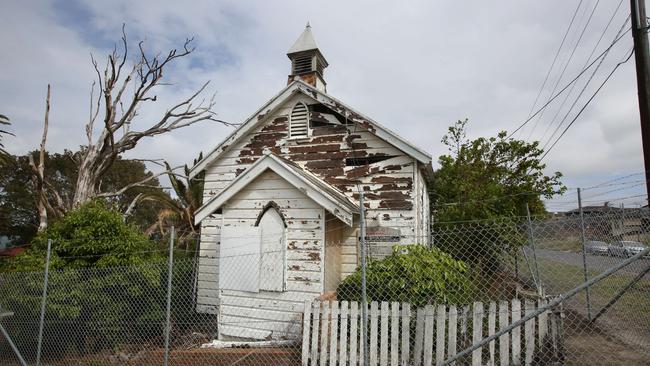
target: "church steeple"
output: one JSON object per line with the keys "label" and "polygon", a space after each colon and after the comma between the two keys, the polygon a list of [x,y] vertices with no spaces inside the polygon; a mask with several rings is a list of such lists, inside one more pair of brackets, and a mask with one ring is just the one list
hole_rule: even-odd
{"label": "church steeple", "polygon": [[312,34],[311,27],[308,22],[305,29],[289,50],[287,55],[292,62],[291,73],[288,78],[288,83],[298,79],[298,78],[322,91],[326,91],[326,84],[323,76],[324,70],[328,65],[326,60],[318,48]]}

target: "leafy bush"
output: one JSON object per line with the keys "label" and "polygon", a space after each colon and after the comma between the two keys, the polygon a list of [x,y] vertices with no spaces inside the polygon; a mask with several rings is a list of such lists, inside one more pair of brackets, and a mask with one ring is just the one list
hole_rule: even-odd
{"label": "leafy bush", "polygon": [[[105,203],[97,201],[85,205],[69,213],[35,238],[30,249],[17,257],[9,265],[10,271],[22,273],[6,273],[2,278],[11,278],[12,286],[0,292],[0,306],[15,311],[14,320],[20,325],[22,320],[36,326],[34,319],[39,319],[39,314],[47,245],[48,239],[52,239],[52,245],[46,315],[47,322],[58,326],[46,326],[44,350],[52,353],[65,351],[72,343],[80,354],[134,341],[146,341],[160,337],[164,316],[167,272],[167,264],[163,257],[156,254],[156,244],[150,241],[133,226],[125,224],[120,213],[107,208]],[[28,342],[22,346],[29,348],[34,347],[34,329],[24,327],[14,330],[22,333],[16,337]]]}
{"label": "leafy bush", "polygon": [[[436,248],[428,248],[422,245],[410,245],[406,246],[395,246],[391,255],[381,260],[369,260],[366,272],[368,301],[391,301],[408,302],[416,306],[445,303],[453,304],[458,303],[465,303],[473,299],[474,287],[471,280],[468,267],[464,262],[453,259],[450,255]],[[361,301],[361,269],[359,268],[339,285],[337,292],[338,300]]]}
{"label": "leafy bush", "polygon": [[121,213],[109,209],[104,201],[92,201],[70,212],[62,219],[54,223],[35,237],[32,242],[29,250],[18,256],[9,268],[19,271],[42,270],[44,266],[48,239],[52,239],[51,269],[101,267],[137,264],[151,261],[156,256],[152,254],[158,247],[134,226],[126,224]]}

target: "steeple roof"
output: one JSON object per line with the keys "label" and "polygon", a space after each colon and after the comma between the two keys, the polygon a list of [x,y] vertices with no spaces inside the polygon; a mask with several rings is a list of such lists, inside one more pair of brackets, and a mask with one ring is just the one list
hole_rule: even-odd
{"label": "steeple roof", "polygon": [[291,54],[306,51],[313,50],[317,50],[318,48],[315,41],[312,33],[310,24],[308,22],[305,29],[289,50],[287,54]]}

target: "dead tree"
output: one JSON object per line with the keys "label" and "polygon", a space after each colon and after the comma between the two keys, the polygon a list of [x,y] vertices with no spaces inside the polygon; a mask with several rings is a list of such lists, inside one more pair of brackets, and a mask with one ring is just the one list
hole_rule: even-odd
{"label": "dead tree", "polygon": [[[50,97],[50,85],[48,89],[44,126],[38,164],[30,157],[30,164],[34,173],[33,177],[36,194],[36,200],[40,218],[39,232],[47,227],[48,212],[52,212],[57,216],[61,216],[71,209],[98,197],[109,198],[121,195],[131,188],[146,186],[152,180],[164,174],[172,174],[176,168],[170,168],[111,192],[102,192],[100,180],[120,155],[134,148],[142,138],[159,135],[203,121],[213,121],[226,125],[232,125],[217,118],[213,110],[215,104],[213,95],[207,100],[200,97],[210,82],[204,84],[190,96],[169,108],[162,116],[137,128],[139,109],[144,103],[157,101],[156,87],[166,85],[161,82],[166,68],[174,60],[190,55],[194,50],[191,39],[186,39],[181,49],[172,49],[163,57],[159,55],[149,56],[145,51],[143,42],[138,43],[138,56],[132,66],[127,66],[128,48],[127,38],[123,26],[122,43],[123,49],[120,53],[115,46],[102,71],[94,57],[90,57],[98,78],[91,86],[89,119],[85,126],[87,144],[82,146],[77,162],[78,168],[78,176],[74,189],[72,202],[65,202],[49,183],[45,174],[45,147],[49,123]],[[126,216],[139,198],[137,197],[127,210]],[[101,121],[100,126],[95,126],[96,121]],[[95,91],[96,86],[99,92],[95,98]]]}
{"label": "dead tree", "polygon": [[[204,84],[199,89],[184,100],[168,109],[160,118],[138,129],[134,126],[137,121],[139,107],[144,103],[156,101],[155,88],[162,85],[161,81],[167,66],[173,61],[191,54],[194,49],[191,45],[193,39],[186,39],[181,50],[173,49],[164,56],[148,56],[143,46],[143,42],[139,43],[137,60],[131,68],[126,67],[128,52],[127,38],[123,31],[122,41],[123,51],[119,54],[116,48],[109,56],[105,68],[101,72],[96,59],[91,59],[97,74],[97,81],[92,84],[89,120],[85,127],[87,143],[82,149],[79,164],[79,172],[72,203],[73,208],[96,197],[108,197],[122,194],[125,189],[112,192],[100,192],[101,178],[115,161],[119,155],[134,148],[143,137],[151,137],[185,127],[201,121],[215,121],[227,125],[228,123],[217,119],[212,109],[215,103],[213,96],[207,100],[199,98],[209,83]],[[124,188],[129,188],[148,183],[140,180]],[[101,125],[95,138],[95,123],[101,119]],[[96,84],[99,91],[97,98],[93,98]],[[167,172],[150,176],[149,180]]]}
{"label": "dead tree", "polygon": [[44,127],[39,152],[39,158],[38,165],[34,160],[33,155],[29,154],[29,163],[33,173],[32,178],[36,195],[35,199],[39,215],[39,222],[38,231],[42,231],[47,227],[48,221],[47,209],[49,205],[46,192],[46,186],[44,173],[45,163],[45,147],[49,125],[50,98],[51,94],[51,89],[49,84],[47,90],[45,115],[44,120]]}
{"label": "dead tree", "polygon": [[[116,160],[119,155],[134,148],[142,138],[155,136],[188,126],[201,121],[214,121],[224,124],[228,124],[214,117],[214,95],[207,100],[199,98],[209,83],[204,84],[199,89],[187,98],[167,110],[161,117],[141,128],[135,129],[139,108],[143,103],[156,101],[155,88],[162,85],[161,81],[167,66],[175,60],[187,56],[193,52],[192,39],[187,39],[180,50],[174,49],[168,52],[166,56],[148,56],[141,41],[138,45],[138,55],[137,60],[130,69],[125,67],[128,54],[128,45],[126,36],[123,32],[122,39],[123,52],[119,53],[116,48],[109,56],[105,68],[101,72],[96,59],[91,59],[98,77],[91,91],[90,113],[86,129],[87,145],[83,147],[79,163],[79,175],[76,185],[72,205],[76,206],[97,197],[108,197],[121,194],[128,188],[146,184],[147,181],[136,182],[115,192],[99,192],[101,178]],[[101,125],[95,139],[95,122],[101,118]],[[95,84],[99,90],[98,97],[94,98]],[[161,174],[154,174],[149,180],[156,178]]]}

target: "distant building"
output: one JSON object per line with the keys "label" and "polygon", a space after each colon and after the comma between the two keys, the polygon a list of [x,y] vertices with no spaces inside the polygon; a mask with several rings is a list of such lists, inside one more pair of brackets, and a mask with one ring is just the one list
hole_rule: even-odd
{"label": "distant building", "polygon": [[9,248],[0,249],[0,257],[14,257],[22,253],[26,250],[24,247],[7,247]]}
{"label": "distant building", "polygon": [[[600,206],[586,206],[581,209],[585,218],[585,226],[587,233],[596,238],[599,236],[615,239],[624,240],[636,240],[650,228],[650,219],[647,208],[626,208],[604,205]],[[580,215],[580,210],[578,208],[565,212],[565,216],[572,217],[576,217]]]}

